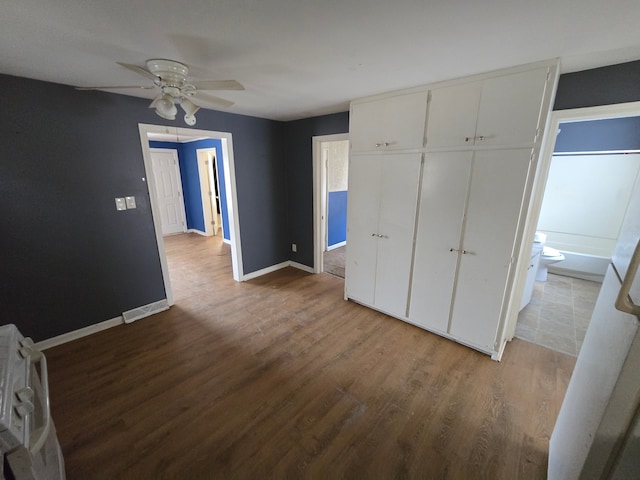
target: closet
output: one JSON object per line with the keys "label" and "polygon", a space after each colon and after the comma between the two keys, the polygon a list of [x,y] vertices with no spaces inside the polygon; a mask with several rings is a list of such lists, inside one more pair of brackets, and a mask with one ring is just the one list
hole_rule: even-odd
{"label": "closet", "polygon": [[347,233],[349,245],[346,256],[345,297],[477,349],[499,360],[505,342],[503,328],[513,280],[537,157],[557,75],[557,61],[550,61],[355,101],[351,104],[348,224]]}

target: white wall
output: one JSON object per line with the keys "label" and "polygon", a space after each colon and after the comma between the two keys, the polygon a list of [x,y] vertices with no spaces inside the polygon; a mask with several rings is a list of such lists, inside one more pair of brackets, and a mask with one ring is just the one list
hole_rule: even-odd
{"label": "white wall", "polygon": [[346,191],[348,182],[348,162],[349,140],[340,141],[322,142],[322,148],[327,150],[328,168],[328,175],[327,180],[329,192],[340,191]]}
{"label": "white wall", "polygon": [[615,154],[613,155],[553,155],[537,230],[547,233],[547,244],[560,250],[598,256],[611,257],[629,201],[633,186],[640,171],[640,154]]}

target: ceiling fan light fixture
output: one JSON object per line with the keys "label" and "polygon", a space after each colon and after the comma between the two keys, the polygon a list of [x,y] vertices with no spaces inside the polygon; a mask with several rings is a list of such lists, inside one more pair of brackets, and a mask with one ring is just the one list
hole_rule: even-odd
{"label": "ceiling fan light fixture", "polygon": [[180,98],[180,104],[182,108],[185,112],[184,120],[187,125],[191,126],[195,125],[196,121],[195,113],[201,108],[196,105],[186,98]]}
{"label": "ceiling fan light fixture", "polygon": [[167,94],[161,94],[155,98],[149,107],[151,108],[155,108],[156,114],[163,118],[170,120],[174,120],[177,113],[177,108],[175,104],[172,96]]}

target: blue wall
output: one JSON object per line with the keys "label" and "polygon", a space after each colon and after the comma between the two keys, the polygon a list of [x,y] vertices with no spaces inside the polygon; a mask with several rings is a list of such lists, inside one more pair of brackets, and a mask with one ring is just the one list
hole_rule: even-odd
{"label": "blue wall", "polygon": [[224,240],[230,240],[225,178],[222,143],[221,139],[206,139],[184,143],[149,141],[149,147],[156,148],[174,149],[178,151],[179,162],[186,216],[187,228],[206,232],[204,213],[201,194],[202,187],[200,181],[197,160],[197,149],[216,148],[216,162],[218,170],[219,179],[221,212],[224,236]]}
{"label": "blue wall", "polygon": [[348,191],[334,191],[328,193],[328,246],[332,246],[346,241],[347,213],[347,201]]}
{"label": "blue wall", "polygon": [[621,150],[640,150],[640,117],[625,117],[590,121],[561,123],[560,132],[557,137],[554,152],[598,151]]}

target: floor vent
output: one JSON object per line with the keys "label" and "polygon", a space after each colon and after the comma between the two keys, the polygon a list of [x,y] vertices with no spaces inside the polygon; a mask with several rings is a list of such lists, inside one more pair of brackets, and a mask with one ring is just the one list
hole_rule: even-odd
{"label": "floor vent", "polygon": [[167,310],[169,306],[166,299],[164,299],[159,301],[143,306],[124,312],[122,315],[125,323],[130,323],[137,320],[159,312]]}

